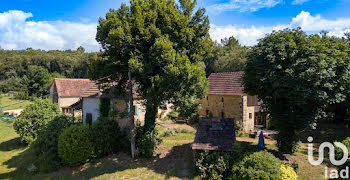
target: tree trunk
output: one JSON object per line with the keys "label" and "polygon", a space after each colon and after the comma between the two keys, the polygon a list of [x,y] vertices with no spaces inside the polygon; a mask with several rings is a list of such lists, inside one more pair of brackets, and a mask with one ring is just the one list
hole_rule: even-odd
{"label": "tree trunk", "polygon": [[129,102],[130,110],[129,114],[130,122],[130,132],[131,150],[131,157],[134,158],[135,158],[135,140],[136,134],[135,130],[134,115],[133,95],[133,87],[131,73],[129,70],[128,74],[129,78]]}
{"label": "tree trunk", "polygon": [[158,112],[158,105],[151,104],[147,104],[146,106],[145,123],[144,128],[144,132],[151,131],[153,131],[155,127],[155,124],[156,116]]}

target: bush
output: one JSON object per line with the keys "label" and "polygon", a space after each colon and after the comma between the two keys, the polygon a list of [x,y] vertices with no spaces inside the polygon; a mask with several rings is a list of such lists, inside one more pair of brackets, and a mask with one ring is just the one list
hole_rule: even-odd
{"label": "bush", "polygon": [[298,177],[296,173],[292,167],[287,165],[281,165],[280,167],[282,176],[281,179],[282,180],[297,180],[297,176]]}
{"label": "bush", "polygon": [[99,157],[106,155],[110,153],[114,153],[124,148],[122,143],[124,138],[125,138],[121,132],[118,123],[113,119],[105,117],[101,117],[91,126],[93,137],[93,142],[95,150],[96,156]]}
{"label": "bush", "polygon": [[94,157],[94,147],[92,135],[90,126],[88,125],[84,125],[80,126],[72,126],[68,128],[63,131],[59,138],[58,145],[58,150],[59,156],[63,161],[66,164],[72,166],[80,165],[89,161]]}
{"label": "bush", "polygon": [[30,98],[28,92],[17,92],[19,93],[15,95],[15,99],[22,100],[29,100]]}
{"label": "bush", "polygon": [[100,108],[99,106],[100,116],[103,117],[108,117],[111,109],[111,100],[108,98],[101,98],[100,101]]}
{"label": "bush", "polygon": [[250,180],[280,180],[281,178],[281,172],[280,168],[281,164],[279,160],[270,153],[266,151],[261,151],[252,154],[243,158],[243,160],[237,164],[233,166],[232,170],[231,179]]}
{"label": "bush", "polygon": [[299,141],[294,132],[295,131],[293,131],[286,129],[279,131],[279,132],[276,137],[277,142],[277,146],[280,152],[283,152],[288,154],[292,154],[297,151],[298,151],[298,143]]}
{"label": "bush", "polygon": [[50,172],[58,169],[61,165],[61,159],[59,158],[58,151],[58,143],[59,137],[63,130],[73,125],[74,123],[74,119],[64,115],[60,115],[62,116],[56,116],[53,120],[48,123],[46,127],[39,131],[38,136],[36,140],[33,144],[33,148],[35,153],[38,157],[38,161],[36,164],[40,171],[45,172]]}
{"label": "bush", "polygon": [[[336,155],[335,153],[336,160],[337,159],[339,160],[343,158],[343,154],[344,154],[342,150],[339,147],[335,146]],[[343,144],[348,148],[346,149],[350,150],[350,137],[346,138],[346,139],[342,141],[342,145]],[[348,158],[348,161],[344,164],[338,167],[339,171],[341,169],[347,168],[346,167],[350,166],[350,161]]]}
{"label": "bush", "polygon": [[87,113],[86,116],[86,124],[91,125],[92,125],[92,114],[91,113]]}
{"label": "bush", "polygon": [[240,157],[240,153],[238,152],[231,152],[209,151],[198,151],[197,155],[196,166],[201,179],[221,179],[229,177],[230,173],[230,171],[233,165]]}
{"label": "bush", "polygon": [[144,128],[141,125],[140,121],[137,121],[136,126],[136,147],[138,151],[138,156],[141,157],[147,158],[152,157],[154,150],[156,146],[157,145],[161,143],[161,139],[158,138],[158,133],[156,129],[155,129],[152,131],[150,131],[144,132]]}
{"label": "bush", "polygon": [[60,113],[60,111],[57,104],[53,104],[47,99],[40,99],[36,100],[31,104],[25,107],[25,108],[21,113],[19,117],[14,121],[14,125],[13,126],[16,132],[20,135],[21,139],[21,141],[29,144],[33,142],[37,136],[38,135],[38,131],[43,127],[51,120]]}

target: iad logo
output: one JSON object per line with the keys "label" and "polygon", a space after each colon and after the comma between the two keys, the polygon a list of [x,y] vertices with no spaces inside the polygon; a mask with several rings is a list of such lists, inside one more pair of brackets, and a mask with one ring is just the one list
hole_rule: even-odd
{"label": "iad logo", "polygon": [[[343,155],[342,159],[338,160],[335,159],[335,149],[332,143],[326,142],[322,143],[319,147],[319,151],[318,160],[314,160],[313,153],[313,146],[312,141],[313,143],[313,138],[309,136],[307,140],[311,143],[308,144],[308,160],[311,164],[315,166],[319,165],[323,162],[324,158],[324,149],[327,148],[329,149],[329,158],[331,163],[336,166],[344,165],[348,159],[349,156],[347,147],[343,144],[339,142],[335,142],[334,145],[342,149],[343,153]],[[342,177],[340,178],[349,178],[349,167],[346,167],[345,169],[339,172],[336,170],[331,170],[330,179]],[[325,167],[325,177],[327,180],[328,176],[328,167]]]}

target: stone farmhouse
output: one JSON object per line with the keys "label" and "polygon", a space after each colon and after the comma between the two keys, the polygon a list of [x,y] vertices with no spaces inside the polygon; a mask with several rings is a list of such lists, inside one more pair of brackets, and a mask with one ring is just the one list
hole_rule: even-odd
{"label": "stone farmhouse", "polygon": [[92,81],[88,79],[75,79],[59,78],[55,78],[50,88],[50,98],[51,102],[56,103],[57,103],[60,109],[64,114],[71,115],[75,115],[76,112],[81,113],[80,109],[82,109],[76,106],[80,104],[79,103],[82,97],[83,93],[96,84]]}
{"label": "stone farmhouse", "polygon": [[256,127],[264,128],[268,128],[268,120],[265,114],[262,110],[258,101],[257,97],[248,95],[243,92],[244,88],[242,82],[243,72],[230,72],[228,73],[214,73],[209,76],[209,87],[207,96],[201,100],[201,108],[199,112],[202,117],[232,118],[236,121],[236,124],[240,124],[241,128],[237,126],[236,129],[240,128],[245,132],[249,133],[254,131]]}
{"label": "stone farmhouse", "polygon": [[[119,112],[123,112],[127,115],[130,110],[130,108],[127,96],[120,95],[114,94],[114,88],[112,85],[104,90],[97,84],[95,82],[88,79],[70,79],[56,78],[52,84],[50,90],[50,100],[54,103],[58,104],[62,112],[68,115],[77,116],[82,116],[83,123],[86,124],[86,118],[87,114],[91,114],[92,118],[92,123],[96,121],[100,115],[99,111],[100,103],[100,98],[107,98],[111,99],[111,107],[115,110]],[[144,120],[146,108],[144,104],[144,100],[139,97],[135,91],[134,93],[134,108],[134,119],[143,122]],[[128,116],[122,118],[118,118],[119,125],[123,128],[127,126],[129,121]],[[158,110],[159,112],[164,111],[161,118],[167,115],[171,110],[171,105],[166,103],[166,108],[163,107]],[[137,88],[136,84],[133,89]]]}

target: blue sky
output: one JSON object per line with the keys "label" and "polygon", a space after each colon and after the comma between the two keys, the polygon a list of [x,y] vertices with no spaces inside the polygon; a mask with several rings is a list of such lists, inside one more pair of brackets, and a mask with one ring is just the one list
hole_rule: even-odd
{"label": "blue sky", "polygon": [[[63,0],[59,1],[27,0],[2,1],[0,8],[0,46],[4,49],[23,49],[30,47],[37,49],[74,49],[82,44],[88,51],[99,51],[99,46],[95,40],[96,26],[99,17],[105,15],[109,8],[117,9],[123,3],[127,3],[127,0]],[[202,7],[206,8],[210,19],[211,27],[210,34],[213,39],[218,41],[223,38],[233,36],[240,40],[240,44],[251,46],[257,43],[257,40],[273,30],[295,27],[301,26],[308,34],[317,33],[322,30],[330,31],[330,35],[342,36],[344,32],[350,31],[350,0],[197,0],[197,7]]]}

